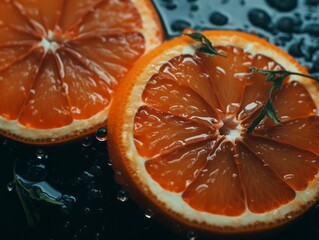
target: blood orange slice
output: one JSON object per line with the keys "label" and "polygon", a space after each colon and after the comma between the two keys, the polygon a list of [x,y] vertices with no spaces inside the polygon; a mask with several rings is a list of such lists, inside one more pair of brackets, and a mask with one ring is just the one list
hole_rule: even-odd
{"label": "blood orange slice", "polygon": [[9,0],[0,2],[0,133],[7,136],[21,141],[40,144],[65,141],[90,133],[106,122],[110,104],[118,83],[143,53],[160,44],[163,39],[163,35],[160,22],[155,10],[149,0],[80,0],[35,1],[19,0]]}
{"label": "blood orange slice", "polygon": [[111,108],[108,124],[109,130],[109,151],[118,181],[131,193],[132,197],[145,209],[151,209],[159,219],[164,219],[167,224],[183,225],[190,231],[217,233],[242,233],[266,230],[280,226],[296,218],[312,206],[319,198],[319,152],[317,148],[319,143],[318,90],[314,81],[298,76],[286,80],[281,91],[276,91],[273,99],[281,125],[276,125],[266,117],[251,134],[245,134],[246,130],[256,116],[267,99],[271,84],[263,75],[248,70],[253,67],[266,70],[283,70],[306,73],[305,69],[286,53],[265,40],[249,34],[235,31],[206,31],[205,35],[214,45],[219,53],[227,57],[205,55],[196,50],[199,46],[185,36],[169,41],[140,59],[119,87],[119,92]]}

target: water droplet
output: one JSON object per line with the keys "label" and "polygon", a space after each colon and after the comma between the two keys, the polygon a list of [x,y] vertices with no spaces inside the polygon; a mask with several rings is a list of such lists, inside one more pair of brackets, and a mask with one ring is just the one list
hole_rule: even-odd
{"label": "water droplet", "polygon": [[292,10],[296,8],[297,6],[297,0],[279,0],[281,1],[275,0],[266,0],[267,4],[272,7],[278,10],[278,11],[287,12]]}
{"label": "water droplet", "polygon": [[306,0],[305,2],[306,4],[311,6],[315,6],[319,5],[319,0]]}
{"label": "water droplet", "polygon": [[271,22],[271,19],[267,12],[263,11],[265,10],[257,9],[253,9],[249,11],[248,14],[249,21],[255,26],[266,30],[269,29],[269,26]]}
{"label": "water droplet", "polygon": [[149,208],[145,210],[145,217],[150,219],[151,218],[154,216],[155,212],[153,209]]}
{"label": "water droplet", "polygon": [[168,2],[165,7],[166,7],[167,10],[173,10],[177,8],[177,5],[173,3]]}
{"label": "water droplet", "polygon": [[106,141],[107,139],[107,128],[105,127],[100,127],[96,132],[96,137],[98,141]]}
{"label": "water droplet", "polygon": [[89,137],[84,137],[82,141],[82,146],[85,147],[89,147],[92,143],[92,139]]}
{"label": "water droplet", "polygon": [[319,24],[313,23],[312,24],[308,24],[307,27],[306,25],[304,31],[308,33],[310,35],[314,36],[318,36],[319,34]]}
{"label": "water droplet", "polygon": [[104,214],[104,209],[103,208],[99,208],[98,211],[98,212],[100,215]]}
{"label": "water droplet", "polygon": [[209,19],[212,24],[220,26],[227,24],[228,20],[227,16],[226,16],[223,14],[219,12],[214,12],[210,15]]}
{"label": "water droplet", "polygon": [[289,33],[295,32],[294,31],[296,24],[293,18],[287,17],[283,17],[279,19],[277,23],[277,27],[280,31],[284,32]]}
{"label": "water droplet", "polygon": [[45,156],[45,151],[42,149],[38,149],[36,152],[36,157],[40,160],[44,158]]}
{"label": "water droplet", "polygon": [[95,236],[95,240],[99,240],[101,235],[100,233],[96,233]]}
{"label": "water droplet", "polygon": [[188,22],[183,20],[177,20],[173,22],[171,26],[172,30],[177,32],[181,31],[180,32],[184,30],[186,28],[188,28],[192,25]]}
{"label": "water droplet", "polygon": [[7,189],[9,192],[13,191],[14,186],[14,182],[9,182],[7,185]]}
{"label": "water droplet", "polygon": [[290,179],[294,178],[294,174],[288,174],[284,175],[284,177],[285,180],[290,180]]}
{"label": "water droplet", "polygon": [[69,228],[70,224],[70,222],[68,221],[66,221],[64,227],[65,228]]}
{"label": "water droplet", "polygon": [[194,231],[189,231],[186,236],[188,240],[196,240],[197,238],[197,236]]}
{"label": "water droplet", "polygon": [[118,200],[122,202],[126,202],[129,198],[128,194],[125,190],[121,189],[117,192],[117,196],[116,196]]}
{"label": "water droplet", "polygon": [[91,211],[91,209],[87,207],[83,209],[84,216],[85,215],[87,216],[90,215]]}
{"label": "water droplet", "polygon": [[285,215],[286,219],[292,219],[294,217],[292,215],[288,213],[288,214]]}

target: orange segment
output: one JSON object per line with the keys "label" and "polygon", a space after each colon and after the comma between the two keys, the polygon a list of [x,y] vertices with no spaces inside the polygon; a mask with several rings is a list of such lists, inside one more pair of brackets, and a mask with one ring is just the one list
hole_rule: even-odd
{"label": "orange segment", "polygon": [[256,116],[267,99],[271,86],[261,74],[251,73],[248,68],[254,67],[271,70],[284,69],[288,71],[307,74],[306,70],[288,54],[264,40],[246,33],[234,31],[208,31],[203,33],[226,58],[218,56],[208,56],[198,53],[199,44],[185,36],[170,40],[140,59],[127,75],[115,94],[108,122],[108,148],[115,172],[120,172],[122,177],[120,183],[143,208],[155,210],[154,217],[166,224],[174,222],[197,233],[206,233],[233,234],[264,231],[279,227],[297,218],[319,200],[319,153],[317,149],[319,144],[318,123],[319,89],[314,81],[298,76],[292,77],[284,81],[282,90],[274,92],[274,104],[283,125],[275,125],[266,118],[252,134],[247,134],[246,129]]}
{"label": "orange segment", "polygon": [[275,108],[278,113],[279,120],[283,122],[307,116],[317,115],[317,108],[313,100],[307,90],[300,83],[296,82],[290,82],[285,85],[282,90],[276,93],[273,100]]}
{"label": "orange segment", "polygon": [[117,79],[122,79],[133,64],[143,53],[145,49],[145,42],[142,34],[136,33],[128,33],[126,34],[107,36],[92,37],[75,41],[68,46],[71,49],[76,52],[75,57],[77,57],[86,64],[101,77],[111,86],[117,85]]}
{"label": "orange segment", "polygon": [[[276,110],[278,118],[282,122],[286,122],[295,119],[302,118],[306,116],[311,116],[317,114],[317,108],[309,93],[302,84],[292,81],[284,85],[281,91],[275,92],[273,98],[273,104]],[[255,131],[258,131],[258,129],[268,128],[275,125],[274,122],[267,117],[259,124]],[[260,112],[260,108],[254,111],[249,117],[243,120],[243,126],[249,126],[259,113]]]}
{"label": "orange segment", "polygon": [[30,47],[26,46],[14,46],[16,47],[11,46],[9,47],[0,47],[0,71],[10,66],[10,65],[14,65],[15,62],[17,62],[27,55],[25,54],[28,53],[29,50],[30,52]]}
{"label": "orange segment", "polygon": [[215,141],[208,140],[197,143],[192,144],[179,148],[167,154],[160,155],[160,156],[153,159],[149,160],[144,164],[150,176],[164,188],[170,191],[175,192],[181,192],[185,190],[188,185],[196,179],[198,175],[202,170],[210,156],[215,145]]}
{"label": "orange segment", "polygon": [[222,109],[225,111],[233,113],[237,112],[243,97],[244,88],[246,84],[249,84],[251,74],[247,73],[252,61],[252,57],[245,53],[244,53],[242,49],[234,47],[216,47],[217,51],[222,54],[226,56],[225,58],[219,58],[216,62],[216,59],[207,56],[203,54],[199,54],[199,57],[202,59],[203,65],[211,78],[215,87]]}
{"label": "orange segment", "polygon": [[63,90],[62,86],[62,82],[59,76],[56,63],[52,57],[46,56],[44,59],[38,74],[35,79],[29,95],[24,106],[23,107],[19,117],[19,122],[31,128],[39,128],[44,129],[48,128],[64,126],[72,122],[72,117],[66,95]]}
{"label": "orange segment", "polygon": [[[48,1],[38,0],[9,0],[0,2],[0,75],[7,78],[1,82],[0,96],[4,96],[0,105],[0,134],[28,143],[44,144],[61,142],[74,139],[92,133],[99,127],[106,124],[109,110],[116,87],[138,58],[163,41],[163,33],[160,21],[152,4],[149,0],[67,0]],[[41,68],[39,73],[35,78],[33,70],[28,74],[28,70]],[[37,59],[28,62],[30,66],[22,59]],[[44,59],[42,67],[40,59]],[[44,56],[37,56],[40,52]],[[17,73],[11,70],[20,70]]]}
{"label": "orange segment", "polygon": [[[266,77],[258,73],[252,73],[248,83],[247,82],[246,86],[243,99],[240,109],[238,112],[238,119],[243,120],[250,116],[259,109],[262,105],[268,98],[269,90],[271,89],[272,83],[266,81]],[[283,69],[278,64],[271,59],[262,55],[258,54],[253,57],[251,65],[252,66],[260,69],[277,70]]]}
{"label": "orange segment", "polygon": [[195,57],[188,55],[181,55],[183,56],[178,56],[172,59],[167,63],[163,64],[158,74],[163,78],[165,78],[176,82],[177,84],[187,86],[199,95],[203,97],[208,104],[215,109],[219,108],[219,101],[216,95],[216,91],[212,90],[214,87],[208,74]]}
{"label": "orange segment", "polygon": [[[209,126],[218,122],[218,116],[216,112],[210,107],[204,99],[190,88],[176,84],[176,82],[169,80],[160,78],[158,74],[149,81],[143,93],[143,101],[151,106],[156,109],[178,116],[199,122],[200,123],[205,124]],[[179,96],[185,96],[182,98]]]}
{"label": "orange segment", "polygon": [[44,29],[49,29],[53,30],[55,26],[56,22],[64,1],[63,0],[47,1],[40,1],[20,0],[15,0],[15,4],[22,14],[26,16],[33,25],[37,27],[42,26],[43,29],[38,29],[44,31],[46,30]]}
{"label": "orange segment", "polygon": [[33,27],[32,26],[25,16],[22,15],[18,8],[17,4],[12,4],[12,1],[1,1],[0,4],[0,18],[1,26],[9,27],[18,29],[22,31],[32,31]]}
{"label": "orange segment", "polygon": [[63,86],[64,91],[66,94],[71,111],[74,119],[86,119],[93,116],[104,109],[108,105],[111,100],[110,92],[109,87],[105,81],[97,76],[95,72],[93,72],[88,69],[75,59],[67,53],[63,52],[59,54],[60,60],[63,65],[63,71],[61,75],[62,76]]}
{"label": "orange segment", "polygon": [[15,45],[22,46],[30,46],[35,43],[34,38],[34,36],[24,32],[4,26],[1,26],[0,24],[0,47],[4,47],[17,46]]}
{"label": "orange segment", "polygon": [[94,7],[95,11],[89,11],[87,15],[86,14],[81,23],[81,26],[78,30],[80,35],[89,34],[106,33],[131,32],[138,28],[142,26],[141,16],[137,9],[135,4],[132,3],[132,1],[124,0],[115,0],[111,1],[101,1]]}
{"label": "orange segment", "polygon": [[74,27],[78,26],[78,25],[83,19],[83,17],[87,15],[89,11],[93,10],[98,4],[102,2],[102,0],[69,0],[64,2],[62,10],[64,14],[60,16],[59,24],[60,28],[64,31],[68,30],[72,31]]}
{"label": "orange segment", "polygon": [[312,153],[295,147],[290,145],[285,144],[277,143],[265,138],[261,138],[257,137],[248,136],[243,140],[248,145],[252,152],[254,152],[257,154],[258,158],[262,160],[264,164],[266,164],[285,182],[294,189],[300,191],[304,190],[308,185],[308,183],[314,179],[319,165],[319,157]]}
{"label": "orange segment", "polygon": [[244,186],[246,196],[246,200],[248,205],[249,210],[255,213],[262,213],[270,211],[276,209],[294,199],[295,195],[295,191],[292,189],[285,183],[266,165],[251,152],[241,144],[237,142],[236,149],[237,154],[236,156],[236,160],[239,164],[238,165],[241,179]]}
{"label": "orange segment", "polygon": [[314,153],[319,154],[318,144],[319,144],[318,134],[319,134],[319,116],[313,116],[311,117],[296,119],[283,123],[283,125],[278,125],[263,131],[257,133],[265,137],[272,139],[277,142],[281,142],[289,144],[297,147],[303,149],[314,152]]}
{"label": "orange segment", "polygon": [[32,84],[39,69],[38,67],[40,64],[41,55],[40,54],[36,57],[31,55],[22,59],[16,63],[5,69],[0,72],[0,89],[6,90],[1,92],[0,110],[1,116],[5,118],[10,120],[14,120],[18,118],[19,114],[24,102],[27,97],[32,86]]}
{"label": "orange segment", "polygon": [[240,216],[245,210],[245,198],[242,185],[240,181],[237,167],[234,159],[235,153],[233,144],[230,142],[224,141],[216,149],[213,155],[207,156],[208,161],[204,169],[199,173],[198,177],[187,189],[183,194],[184,201],[197,210],[221,215],[232,216]]}
{"label": "orange segment", "polygon": [[171,151],[178,148],[184,147],[187,145],[209,139],[215,138],[216,135],[214,130],[192,121],[166,113],[144,106],[139,109],[135,117],[134,130],[134,141],[137,149],[142,156],[148,158]]}

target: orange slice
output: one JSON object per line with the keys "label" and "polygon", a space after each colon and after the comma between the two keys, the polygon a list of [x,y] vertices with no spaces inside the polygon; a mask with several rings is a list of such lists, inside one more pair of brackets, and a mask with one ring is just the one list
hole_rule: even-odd
{"label": "orange slice", "polygon": [[298,76],[291,77],[285,81],[282,90],[274,93],[274,104],[283,125],[276,125],[266,117],[251,134],[245,134],[245,131],[266,101],[272,84],[266,81],[266,76],[250,72],[248,68],[255,67],[266,70],[284,69],[292,72],[307,73],[306,69],[285,52],[265,40],[246,33],[234,31],[208,31],[203,33],[226,58],[218,56],[210,57],[198,52],[199,45],[186,36],[177,38],[165,43],[140,59],[121,84],[110,111],[108,126],[109,151],[113,164],[117,179],[146,212],[153,211],[154,217],[175,228],[182,225],[192,233],[201,232],[230,234],[262,231],[278,227],[295,219],[312,206],[319,198],[319,119],[318,115],[319,91],[314,81]]}
{"label": "orange slice", "polygon": [[161,43],[163,39],[163,34],[160,22],[156,12],[149,0],[80,0],[58,0],[49,2],[40,0],[31,1],[23,0],[9,0],[0,2],[0,133],[20,141],[39,144],[53,143],[69,140],[95,131],[98,126],[104,125],[108,117],[109,107],[118,84],[141,55]]}

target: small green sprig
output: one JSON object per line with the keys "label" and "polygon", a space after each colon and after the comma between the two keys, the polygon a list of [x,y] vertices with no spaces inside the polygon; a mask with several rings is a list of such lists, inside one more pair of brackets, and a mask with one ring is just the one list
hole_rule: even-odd
{"label": "small green sprig", "polygon": [[[292,72],[284,70],[262,70],[254,67],[250,68],[250,72],[254,72],[259,73],[266,76],[266,81],[274,83],[269,92],[267,101],[264,104],[260,112],[247,129],[245,133],[247,134],[251,133],[262,120],[267,116],[276,124],[281,124],[276,112],[275,108],[273,104],[273,100],[272,98],[274,91],[282,89],[283,83],[286,78],[292,75],[300,76],[314,80],[319,83],[319,79],[314,77],[296,72]],[[208,39],[202,34],[198,32],[192,32],[194,33],[184,34],[184,35],[188,36],[197,42],[201,44],[198,50],[202,53],[208,56],[219,56],[226,57],[225,55],[218,53],[214,47],[209,39]]]}
{"label": "small green sprig", "polygon": [[313,77],[309,75],[302,74],[297,72],[291,72],[284,70],[263,70],[256,68],[252,68],[251,67],[250,72],[254,72],[259,73],[266,76],[266,81],[274,83],[268,95],[268,98],[257,117],[255,118],[251,124],[247,129],[245,133],[248,134],[252,132],[258,124],[262,121],[265,116],[267,116],[276,124],[281,124],[280,120],[279,120],[274,106],[273,103],[272,97],[275,90],[281,90],[283,85],[284,80],[289,76],[292,75],[302,76],[303,77],[312,79],[318,82],[319,82],[319,79]]}
{"label": "small green sprig", "polygon": [[225,55],[218,53],[216,49],[214,47],[209,39],[208,39],[202,34],[198,32],[192,32],[194,33],[186,34],[184,35],[188,36],[197,42],[198,42],[201,44],[199,48],[198,47],[199,52],[200,52],[208,56],[219,56],[226,57]]}

